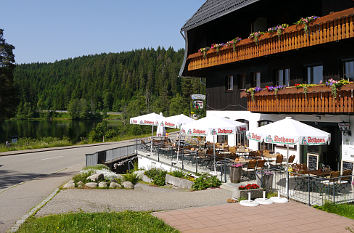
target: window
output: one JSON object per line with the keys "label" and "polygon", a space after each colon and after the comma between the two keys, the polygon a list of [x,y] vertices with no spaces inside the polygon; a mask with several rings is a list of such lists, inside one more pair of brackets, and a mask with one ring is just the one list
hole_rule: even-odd
{"label": "window", "polygon": [[351,81],[353,81],[354,79],[354,60],[350,60],[352,61],[345,61],[344,64],[344,77]]}
{"label": "window", "polygon": [[250,75],[250,86],[253,87],[260,87],[261,85],[261,73],[259,72],[251,72]]}
{"label": "window", "polygon": [[228,136],[226,135],[217,135],[217,142],[220,143],[224,143],[228,144]]}
{"label": "window", "polygon": [[233,90],[233,75],[230,75],[226,77],[226,90],[231,91]]}
{"label": "window", "polygon": [[320,84],[323,79],[323,66],[321,65],[319,66],[311,66],[307,67],[307,80],[308,84]]}
{"label": "window", "polygon": [[[259,150],[266,150],[273,151],[273,149],[272,144],[263,142],[262,143],[258,143],[258,146]],[[258,121],[258,127],[264,126],[269,124],[272,123],[273,123],[273,121],[267,120],[260,120],[262,121]]]}
{"label": "window", "polygon": [[276,72],[276,85],[289,86],[290,86],[290,69],[281,69]]}
{"label": "window", "polygon": [[256,85],[254,86],[259,87],[261,86],[261,73],[260,72],[256,72],[255,75],[255,81]]}
{"label": "window", "polygon": [[258,17],[251,25],[251,32],[264,31],[268,30],[267,29],[267,18],[262,17]]}

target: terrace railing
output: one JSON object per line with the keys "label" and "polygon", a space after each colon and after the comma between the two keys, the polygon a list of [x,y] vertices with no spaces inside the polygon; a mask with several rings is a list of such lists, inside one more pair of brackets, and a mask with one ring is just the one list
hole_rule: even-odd
{"label": "terrace railing", "polygon": [[[289,198],[309,205],[322,205],[327,202],[340,203],[350,203],[354,201],[354,186],[352,183],[353,175],[347,176],[339,176],[336,180],[332,181],[328,178],[318,177],[307,174],[290,173],[289,178]],[[278,190],[281,194],[285,196],[287,195],[286,184],[286,171],[275,171],[273,181],[273,189]]]}
{"label": "terrace railing", "polygon": [[275,33],[271,34],[267,33],[260,37],[258,43],[256,43],[251,39],[245,39],[237,43],[234,50],[232,46],[221,48],[217,53],[216,49],[212,49],[207,52],[206,56],[200,53],[195,53],[188,56],[188,70],[190,71],[195,70],[241,61],[284,52],[303,48],[342,40],[352,38],[354,37],[354,7],[346,10],[334,13],[321,17],[309,25],[307,34],[304,31],[304,25],[294,25],[285,29],[280,37]]}
{"label": "terrace railing", "polygon": [[138,144],[137,140],[136,143],[132,145],[118,147],[89,154],[86,154],[86,166],[94,166],[98,164],[103,164],[110,163],[132,156],[137,155]]}
{"label": "terrace railing", "polygon": [[354,83],[343,86],[339,89],[335,98],[331,92],[331,87],[321,86],[308,87],[306,92],[303,88],[290,87],[279,90],[276,94],[272,91],[263,90],[259,92],[255,93],[253,97],[249,94],[242,92],[241,97],[247,97],[247,110],[253,112],[276,113],[314,113],[333,114],[354,113]]}

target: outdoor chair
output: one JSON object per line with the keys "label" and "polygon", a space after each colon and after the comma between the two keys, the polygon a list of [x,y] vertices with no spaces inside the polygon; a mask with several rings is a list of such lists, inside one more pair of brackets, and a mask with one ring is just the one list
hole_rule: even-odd
{"label": "outdoor chair", "polygon": [[[289,167],[292,163],[293,165],[293,163],[295,159],[295,155],[291,155],[292,156],[289,156],[288,161]],[[281,163],[283,164],[281,165],[285,165],[286,167],[287,162],[285,161]]]}
{"label": "outdoor chair", "polygon": [[340,172],[338,171],[333,171],[329,174],[331,175],[325,180],[321,181],[321,184],[324,186],[325,192],[326,190],[329,195],[333,189],[332,195],[334,195],[336,194],[336,190],[339,183],[338,184]]}
{"label": "outdoor chair", "polygon": [[341,177],[340,178],[338,182],[339,184],[339,190],[341,191],[343,190],[349,185],[350,188],[350,183],[352,179],[352,171],[350,170],[344,170]]}
{"label": "outdoor chair", "polygon": [[141,140],[141,147],[143,151],[150,151],[151,150],[151,146],[143,140]]}
{"label": "outdoor chair", "polygon": [[256,170],[259,171],[259,170],[263,170],[265,165],[266,160],[257,160]]}
{"label": "outdoor chair", "polygon": [[[243,173],[245,173],[250,179],[254,177],[256,169],[257,161],[258,160],[250,160],[247,165],[247,167],[243,168],[242,169]],[[253,177],[252,175],[253,173]]]}
{"label": "outdoor chair", "polygon": [[278,168],[280,169],[282,168],[283,156],[282,154],[277,154],[276,159],[276,160],[270,163],[270,166],[274,168]]}

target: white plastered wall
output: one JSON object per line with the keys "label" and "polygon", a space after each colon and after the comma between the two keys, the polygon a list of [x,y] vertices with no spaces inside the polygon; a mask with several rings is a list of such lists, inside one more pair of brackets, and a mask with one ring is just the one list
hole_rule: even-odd
{"label": "white plastered wall", "polygon": [[[247,111],[207,111],[207,116],[227,117],[232,120],[244,119],[249,121],[249,129],[252,130],[258,128],[258,122],[263,120],[276,121],[283,119],[288,116],[289,116],[296,120],[304,122],[330,122],[334,123],[345,122],[350,122],[352,126],[351,127],[351,136],[342,136],[342,154],[345,147],[344,145],[352,145],[354,149],[354,124],[351,123],[354,122],[354,116],[346,115],[333,115],[303,114],[272,114],[254,113]],[[294,162],[300,162],[300,148],[298,144],[297,150],[292,150],[289,152],[289,156],[293,154],[296,156]],[[250,140],[249,145],[250,149],[254,150],[258,150],[258,142]],[[286,156],[286,148],[282,147],[275,147],[275,152],[278,152]],[[231,135],[228,139],[228,143],[232,146],[235,145],[235,136]],[[207,141],[213,141],[212,136],[206,138]]]}

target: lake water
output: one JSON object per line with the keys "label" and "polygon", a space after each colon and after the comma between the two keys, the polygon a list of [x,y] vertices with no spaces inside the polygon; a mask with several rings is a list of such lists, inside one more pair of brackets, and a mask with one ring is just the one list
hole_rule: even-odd
{"label": "lake water", "polygon": [[0,123],[0,143],[4,143],[6,140],[11,141],[11,138],[16,137],[28,137],[32,138],[53,137],[63,138],[64,136],[70,138],[71,141],[75,143],[81,140],[81,138],[87,138],[88,135],[92,128],[96,126],[97,122],[93,121],[74,121],[68,120],[56,121],[58,120],[53,121],[39,120],[41,121],[17,120],[11,120]]}

